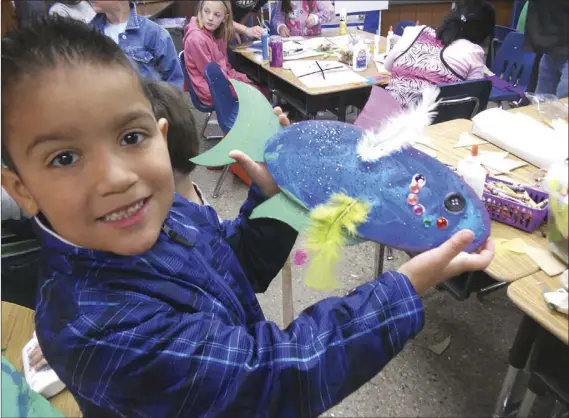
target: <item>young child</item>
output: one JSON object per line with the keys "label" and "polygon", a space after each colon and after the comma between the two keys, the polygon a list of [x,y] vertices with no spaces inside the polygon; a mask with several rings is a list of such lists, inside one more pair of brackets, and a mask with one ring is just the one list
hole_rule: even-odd
{"label": "young child", "polygon": [[192,17],[185,30],[184,41],[184,51],[186,67],[193,87],[198,97],[202,103],[208,105],[212,104],[211,94],[205,76],[205,67],[210,62],[217,62],[226,77],[254,85],[265,95],[267,91],[254,83],[244,74],[233,69],[229,63],[227,53],[227,45],[233,37],[233,17],[230,1],[202,1],[198,4],[197,17]]}
{"label": "young child", "polygon": [[335,14],[334,4],[327,0],[304,0],[300,1],[290,0],[283,0],[277,2],[272,23],[279,35],[284,37],[295,36],[312,36],[321,34],[321,25],[330,21],[334,18]]}
{"label": "young child", "polygon": [[460,272],[484,269],[493,257],[490,243],[477,254],[460,253],[474,239],[470,231],[462,231],[438,248],[418,256],[401,267],[359,287],[343,298],[327,298],[304,311],[285,331],[265,319],[253,291],[265,289],[285,262],[297,235],[289,226],[270,220],[248,220],[249,214],[258,204],[279,191],[266,168],[236,150],[229,155],[243,165],[255,184],[237,219],[220,223],[215,211],[174,194],[173,176],[166,141],[169,121],[155,119],[149,97],[128,60],[112,40],[78,22],[60,18],[41,21],[7,34],[2,40],[2,157],[8,168],[2,168],[3,187],[34,219],[43,250],[44,274],[40,279],[35,319],[37,335],[47,361],[76,398],[85,417],[262,416],[316,416],[336,404],[378,373],[423,326],[424,314],[418,292]]}
{"label": "young child", "polygon": [[96,14],[89,1],[83,0],[63,0],[53,4],[49,10],[49,15],[59,15],[65,17],[67,17],[81,21],[88,24]]}
{"label": "young child", "polygon": [[184,79],[176,49],[170,34],[156,23],[144,17],[137,14],[134,2],[125,0],[92,0],[92,5],[97,14],[89,24],[113,39],[136,66],[142,76],[165,81],[173,84],[182,91],[184,87]]}

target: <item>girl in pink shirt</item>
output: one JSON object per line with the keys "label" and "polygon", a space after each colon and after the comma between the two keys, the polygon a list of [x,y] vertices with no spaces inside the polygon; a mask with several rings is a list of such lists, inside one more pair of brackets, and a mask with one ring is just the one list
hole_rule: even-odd
{"label": "girl in pink shirt", "polygon": [[253,85],[265,94],[265,90],[251,81],[246,75],[233,69],[229,63],[227,53],[227,44],[233,37],[233,19],[230,1],[201,1],[198,7],[197,17],[193,17],[185,29],[184,42],[184,54],[187,71],[193,87],[200,101],[206,105],[212,105],[212,97],[205,76],[205,67],[210,62],[214,62],[219,65],[224,75],[229,79],[233,79]]}
{"label": "girl in pink shirt", "polygon": [[283,0],[276,3],[273,21],[273,26],[282,37],[295,36],[308,36],[319,35],[321,32],[321,25],[328,22],[334,18],[335,14],[335,10],[333,5],[330,1],[322,0],[305,0],[299,1]]}

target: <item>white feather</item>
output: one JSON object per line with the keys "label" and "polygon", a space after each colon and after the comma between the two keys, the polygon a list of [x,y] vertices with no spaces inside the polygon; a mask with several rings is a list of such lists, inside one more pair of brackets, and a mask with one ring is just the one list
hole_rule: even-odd
{"label": "white feather", "polygon": [[435,110],[439,102],[436,101],[439,94],[439,88],[435,86],[427,86],[422,92],[422,101],[418,104],[403,112],[389,118],[383,125],[380,131],[366,131],[357,146],[357,153],[361,160],[368,162],[376,161],[381,158],[408,147],[414,144],[415,140],[422,135],[423,129],[431,123],[436,114]]}

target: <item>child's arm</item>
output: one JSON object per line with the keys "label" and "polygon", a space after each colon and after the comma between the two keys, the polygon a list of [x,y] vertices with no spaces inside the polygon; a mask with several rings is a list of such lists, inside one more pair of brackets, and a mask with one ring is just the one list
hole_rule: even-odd
{"label": "child's arm", "polygon": [[182,90],[184,89],[184,77],[182,71],[181,65],[179,61],[176,49],[170,34],[164,29],[160,27],[160,35],[155,50],[157,62],[158,70],[161,75],[162,80],[170,83]]}
{"label": "child's arm", "polygon": [[316,3],[317,10],[316,15],[318,18],[317,24],[324,24],[332,20],[335,16],[335,10],[334,6],[330,1],[326,0],[317,0]]}
{"label": "child's arm", "polygon": [[[274,10],[274,14],[272,19],[276,32],[282,36],[288,36],[289,33],[285,23],[285,14],[282,9],[282,1],[278,0],[276,4]],[[281,33],[281,29],[283,26],[287,29],[287,33]],[[295,7],[294,3],[291,7]]]}
{"label": "child's arm", "polygon": [[[93,403],[101,409],[90,411],[102,416],[112,410],[114,416],[142,417],[191,416],[226,416],[315,417],[339,402],[377,374],[422,328],[424,319],[423,306],[409,281],[400,273],[386,273],[379,279],[359,287],[343,298],[328,298],[308,308],[284,331],[272,322],[263,321],[247,327],[234,323],[233,309],[227,316],[211,314],[205,311],[184,313],[156,300],[133,300],[133,295],[117,296],[119,303],[90,303],[92,311],[68,324],[56,335],[40,340],[46,359],[82,405]],[[187,294],[188,299],[208,297],[206,293]],[[50,347],[58,347],[59,356],[50,356]]]}

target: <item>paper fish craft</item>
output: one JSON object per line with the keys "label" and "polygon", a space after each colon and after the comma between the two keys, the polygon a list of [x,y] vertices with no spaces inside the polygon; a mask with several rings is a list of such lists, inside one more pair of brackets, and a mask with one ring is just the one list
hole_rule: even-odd
{"label": "paper fish craft", "polygon": [[286,223],[299,231],[306,230],[308,248],[314,252],[305,283],[313,288],[330,288],[336,286],[333,271],[343,245],[369,240],[411,253],[418,253],[437,247],[462,228],[475,232],[475,240],[466,251],[473,252],[486,241],[490,232],[490,219],[482,202],[465,182],[444,164],[412,147],[413,142],[420,137],[433,118],[439,89],[429,88],[423,94],[423,101],[417,107],[391,117],[378,131],[365,131],[351,124],[333,121],[305,121],[282,128],[270,104],[257,90],[232,79],[240,104],[236,122],[225,138],[215,147],[193,159],[196,164],[214,166],[230,164],[234,162],[228,155],[231,150],[237,149],[249,155],[253,160],[265,163],[281,192],[257,207],[250,218],[274,218]]}

